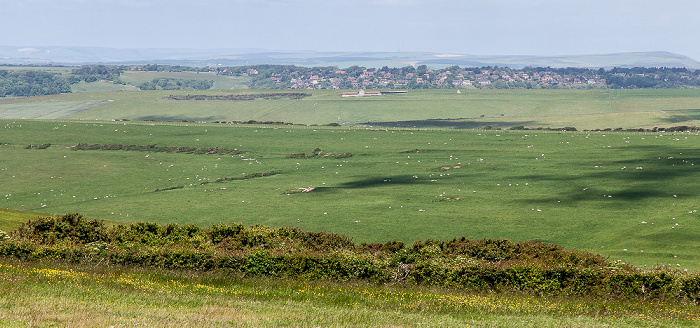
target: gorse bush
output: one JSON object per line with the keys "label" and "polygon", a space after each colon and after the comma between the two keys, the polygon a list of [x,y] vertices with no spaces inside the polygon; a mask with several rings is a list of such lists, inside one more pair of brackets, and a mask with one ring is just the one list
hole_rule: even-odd
{"label": "gorse bush", "polygon": [[138,223],[108,226],[102,221],[86,219],[78,214],[40,218],[26,222],[8,235],[0,235],[0,255],[29,260],[59,260],[80,263],[115,264],[191,270],[230,270],[241,275],[290,277],[302,279],[361,280],[382,283],[402,283],[497,291],[515,291],[543,295],[557,294],[652,299],[680,299],[696,303],[700,300],[700,275],[667,270],[643,271],[587,252],[569,251],[555,245],[530,241],[516,243],[502,239],[469,240],[465,237],[444,241],[418,241],[409,246],[400,241],[357,245],[348,237],[332,233],[302,231],[294,227],[273,228],[260,225],[246,227],[239,223],[219,224],[206,229],[193,225]]}
{"label": "gorse bush", "polygon": [[39,218],[26,222],[16,229],[11,235],[11,239],[16,240],[30,241],[41,244],[48,245],[67,242],[78,244],[85,244],[98,241],[104,241],[108,240],[108,233],[107,228],[103,221],[91,219],[86,219],[78,214],[68,214],[63,216],[54,216]]}

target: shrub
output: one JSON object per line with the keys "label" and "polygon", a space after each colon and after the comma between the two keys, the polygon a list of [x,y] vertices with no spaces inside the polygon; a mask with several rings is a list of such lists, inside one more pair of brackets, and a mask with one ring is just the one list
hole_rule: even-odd
{"label": "shrub", "polygon": [[648,299],[681,299],[696,303],[700,301],[700,275],[667,270],[642,271],[586,252],[568,251],[559,246],[531,241],[515,243],[504,239],[470,240],[464,237],[444,241],[428,240],[414,242],[410,248],[400,241],[356,245],[346,236],[331,233],[303,231],[294,227],[273,228],[260,225],[246,227],[239,223],[221,224],[204,229],[195,225],[159,224],[144,222],[107,227],[102,221],[84,219],[79,213],[40,218],[24,223],[7,238],[0,236],[0,255],[27,260],[43,260],[98,264],[104,263],[193,270],[227,269],[240,274],[292,277],[303,279],[364,280],[385,283],[389,282],[499,291],[515,291],[539,295],[555,295],[559,294]]}
{"label": "shrub", "polygon": [[51,244],[64,241],[84,244],[97,241],[108,241],[108,236],[107,229],[103,221],[85,219],[78,213],[59,216],[53,216],[38,218],[24,223],[13,232],[11,237],[15,239],[32,241],[43,244]]}
{"label": "shrub", "polygon": [[208,234],[210,239],[212,243],[218,244],[222,242],[226,238],[230,238],[234,239],[245,227],[240,223],[233,223],[227,225],[223,224],[215,225],[208,230]]}

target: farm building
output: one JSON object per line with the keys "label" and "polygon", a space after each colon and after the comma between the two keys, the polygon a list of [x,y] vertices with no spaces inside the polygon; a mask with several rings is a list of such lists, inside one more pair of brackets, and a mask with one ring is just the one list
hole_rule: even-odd
{"label": "farm building", "polygon": [[357,92],[349,92],[341,93],[342,98],[343,97],[354,97],[373,96],[378,96],[382,93],[378,91],[374,91],[366,92],[365,91],[361,89]]}
{"label": "farm building", "polygon": [[361,89],[357,92],[347,92],[341,93],[342,98],[343,97],[353,97],[374,96],[379,96],[385,94],[404,94],[408,92],[404,90],[398,91],[399,90],[383,91],[365,91]]}

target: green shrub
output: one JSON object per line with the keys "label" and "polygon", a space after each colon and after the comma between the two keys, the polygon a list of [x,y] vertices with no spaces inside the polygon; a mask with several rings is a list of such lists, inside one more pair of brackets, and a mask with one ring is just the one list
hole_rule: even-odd
{"label": "green shrub", "polygon": [[11,238],[22,240],[27,240],[44,244],[51,244],[63,241],[78,243],[88,243],[98,241],[108,241],[108,234],[106,226],[103,221],[85,219],[80,215],[76,213],[59,216],[42,217],[24,223],[13,232]]}
{"label": "green shrub", "polygon": [[215,225],[208,230],[208,234],[211,242],[217,244],[222,242],[226,238],[236,238],[240,232],[245,228],[241,223],[232,223],[227,225],[223,224]]}
{"label": "green shrub", "polygon": [[7,238],[0,238],[0,255],[25,260],[67,261],[72,263],[115,264],[173,269],[206,270],[225,269],[237,274],[291,277],[299,279],[362,280],[384,283],[392,282],[494,291],[514,291],[538,295],[591,295],[597,297],[613,297],[647,299],[681,299],[696,303],[700,301],[700,275],[668,270],[642,271],[586,252],[568,251],[559,246],[532,241],[515,243],[502,239],[470,240],[464,237],[447,241],[428,240],[414,242],[410,248],[400,241],[356,245],[346,236],[331,233],[303,231],[294,227],[273,228],[260,225],[246,227],[239,223],[221,224],[204,229],[195,225],[159,224],[144,222],[107,227],[102,221],[84,219],[78,213],[34,219],[24,223]]}

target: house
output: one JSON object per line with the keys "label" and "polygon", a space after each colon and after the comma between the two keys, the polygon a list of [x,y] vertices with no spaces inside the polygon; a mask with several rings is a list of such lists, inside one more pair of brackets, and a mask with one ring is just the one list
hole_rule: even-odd
{"label": "house", "polygon": [[342,98],[343,97],[355,97],[374,96],[380,96],[382,93],[379,91],[367,91],[367,92],[362,89],[361,89],[357,92],[349,92],[341,93]]}

